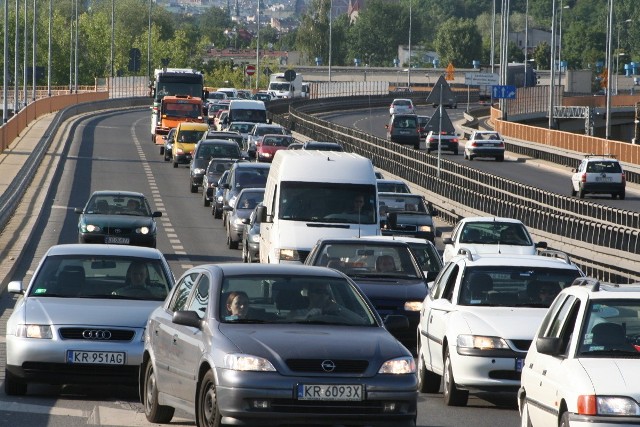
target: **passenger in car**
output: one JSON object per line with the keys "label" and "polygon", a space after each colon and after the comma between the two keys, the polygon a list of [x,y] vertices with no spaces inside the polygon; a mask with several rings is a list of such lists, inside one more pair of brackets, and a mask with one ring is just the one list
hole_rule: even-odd
{"label": "passenger in car", "polygon": [[393,256],[389,255],[380,255],[376,260],[376,272],[394,272],[397,270]]}
{"label": "passenger in car", "polygon": [[229,294],[227,298],[226,305],[227,315],[224,320],[233,320],[242,319],[246,318],[249,311],[249,300],[248,296],[245,292],[241,291],[234,291]]}

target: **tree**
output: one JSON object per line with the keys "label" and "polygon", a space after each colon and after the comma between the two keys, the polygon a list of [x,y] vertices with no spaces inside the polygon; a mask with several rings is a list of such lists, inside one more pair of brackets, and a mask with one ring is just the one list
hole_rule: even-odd
{"label": "tree", "polygon": [[536,64],[536,68],[540,70],[550,70],[550,64],[551,48],[549,44],[545,42],[542,42],[534,49],[533,54],[533,58]]}
{"label": "tree", "polygon": [[440,57],[440,62],[443,66],[450,63],[458,67],[470,67],[473,60],[477,59],[478,52],[481,52],[482,40],[473,20],[467,19],[451,18],[442,24],[436,36],[434,43],[435,48]]}

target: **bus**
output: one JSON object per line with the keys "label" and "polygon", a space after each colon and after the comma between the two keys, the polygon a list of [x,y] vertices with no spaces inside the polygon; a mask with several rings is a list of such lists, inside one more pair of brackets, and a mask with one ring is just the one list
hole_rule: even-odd
{"label": "bus", "polygon": [[173,68],[156,69],[154,75],[154,79],[151,85],[151,95],[154,100],[152,109],[151,132],[152,141],[155,143],[156,137],[156,128],[158,124],[159,113],[161,102],[163,97],[169,95],[182,95],[206,99],[206,93],[204,90],[204,78],[201,72],[193,69]]}

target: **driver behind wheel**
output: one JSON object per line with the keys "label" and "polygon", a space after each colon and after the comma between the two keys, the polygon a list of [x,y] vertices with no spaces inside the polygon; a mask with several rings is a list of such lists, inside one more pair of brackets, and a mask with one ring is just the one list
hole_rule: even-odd
{"label": "driver behind wheel", "polygon": [[134,261],[130,265],[127,270],[125,281],[125,286],[114,291],[114,295],[141,297],[153,296],[153,293],[150,287],[151,286],[149,276],[148,269],[146,263],[138,261]]}

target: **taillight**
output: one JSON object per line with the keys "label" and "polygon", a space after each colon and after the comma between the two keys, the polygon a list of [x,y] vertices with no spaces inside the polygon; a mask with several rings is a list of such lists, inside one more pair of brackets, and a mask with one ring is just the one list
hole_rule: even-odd
{"label": "taillight", "polygon": [[504,147],[504,143],[502,142],[500,142],[498,146],[500,147]]}
{"label": "taillight", "polygon": [[626,178],[624,173],[622,173],[621,176],[621,181],[623,184],[626,183]]}
{"label": "taillight", "polygon": [[581,176],[581,182],[584,182],[582,183],[586,182],[586,173],[583,173]]}
{"label": "taillight", "polygon": [[453,138],[452,141],[452,142],[457,143],[458,143],[458,139],[457,138]]}

